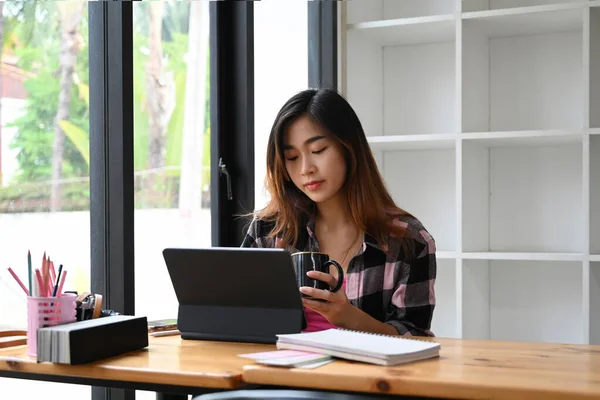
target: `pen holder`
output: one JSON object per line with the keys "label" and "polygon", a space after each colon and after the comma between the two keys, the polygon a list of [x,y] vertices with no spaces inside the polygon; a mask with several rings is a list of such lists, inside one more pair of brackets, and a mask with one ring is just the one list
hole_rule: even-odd
{"label": "pen holder", "polygon": [[27,303],[28,324],[27,335],[27,354],[30,356],[37,356],[37,331],[39,328],[64,324],[76,321],[76,295],[70,294],[65,294],[60,297],[35,297],[27,296]]}

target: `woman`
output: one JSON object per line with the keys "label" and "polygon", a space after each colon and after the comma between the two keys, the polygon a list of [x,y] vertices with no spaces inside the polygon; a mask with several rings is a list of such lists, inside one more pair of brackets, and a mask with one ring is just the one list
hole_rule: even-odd
{"label": "woman", "polygon": [[[334,293],[302,286],[301,292],[322,301],[303,298],[307,327],[306,332],[336,327],[382,334],[434,336],[430,329],[435,302],[434,286],[436,275],[435,242],[419,220],[397,206],[385,187],[358,117],[344,98],[333,90],[304,90],[288,100],[278,113],[268,140],[266,185],[271,197],[266,207],[255,213],[242,247],[283,247],[292,253],[299,251],[323,252],[340,263],[345,273],[344,289]],[[310,271],[308,277],[321,280],[333,287],[336,282],[336,271],[329,274]]]}

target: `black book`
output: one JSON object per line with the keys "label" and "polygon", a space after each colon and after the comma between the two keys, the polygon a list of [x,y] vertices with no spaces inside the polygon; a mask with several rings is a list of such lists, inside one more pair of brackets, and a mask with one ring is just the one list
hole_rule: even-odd
{"label": "black book", "polygon": [[87,363],[145,348],[148,344],[148,327],[147,317],[142,317],[119,315],[98,318],[38,329],[37,338],[37,361],[76,365]]}

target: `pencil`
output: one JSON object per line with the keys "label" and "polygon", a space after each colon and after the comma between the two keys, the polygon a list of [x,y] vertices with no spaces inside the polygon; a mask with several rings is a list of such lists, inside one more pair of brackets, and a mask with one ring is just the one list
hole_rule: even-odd
{"label": "pencil", "polygon": [[50,277],[52,281],[55,281],[56,279],[56,272],[55,270],[53,261],[50,260],[50,258],[48,258],[49,265],[50,271]]}
{"label": "pencil", "polygon": [[32,267],[31,254],[29,249],[27,258],[28,264],[28,291],[31,296],[32,294],[32,277],[33,279],[32,272]]}
{"label": "pencil", "polygon": [[49,269],[48,261],[46,255],[45,251],[44,254],[41,273],[42,275],[42,286],[40,295],[43,297],[48,297]]}
{"label": "pencil", "polygon": [[40,297],[45,297],[45,292],[42,290],[44,289],[43,284],[42,277],[39,269],[36,269],[35,272],[37,280],[39,290],[37,291],[37,295]]}
{"label": "pencil", "polygon": [[29,293],[27,289],[23,283],[12,269],[12,268],[9,267],[8,270],[9,272],[17,282],[26,294],[27,295],[29,295]]}

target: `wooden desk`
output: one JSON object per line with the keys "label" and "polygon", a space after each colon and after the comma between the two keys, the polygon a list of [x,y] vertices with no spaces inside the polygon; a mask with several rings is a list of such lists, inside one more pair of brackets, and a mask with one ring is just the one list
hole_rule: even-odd
{"label": "wooden desk", "polygon": [[441,344],[440,358],[392,367],[386,367],[343,361],[337,361],[316,369],[284,369],[255,365],[244,366],[243,380],[248,383],[346,391],[354,391],[396,395],[428,396],[442,398],[471,399],[518,399],[522,398],[541,399],[600,399],[600,346],[592,346],[444,339],[434,339]]}
{"label": "wooden desk", "polygon": [[245,353],[272,350],[274,346],[253,344],[183,340],[177,335],[167,337],[150,337],[148,349],[88,364],[72,366],[48,363],[37,363],[35,359],[26,355],[26,346],[18,346],[0,350],[0,376],[83,384],[108,387],[137,389],[171,393],[195,393],[207,388],[226,389],[236,388],[244,385],[241,378],[242,368],[250,360],[236,356]]}
{"label": "wooden desk", "polygon": [[269,345],[182,340],[178,336],[150,338],[150,346],[146,350],[78,366],[38,363],[31,357],[26,356],[26,346],[0,349],[0,376],[100,386],[154,391],[158,393],[196,393],[206,389],[235,389],[247,384],[271,385],[342,391],[368,392],[390,395],[407,395],[462,399],[515,399],[519,398],[562,399],[600,399],[600,346],[592,346],[443,339],[434,339],[442,344],[440,358],[394,367],[385,367],[339,360],[315,370],[272,368],[256,365],[252,360],[238,357],[238,354],[273,350],[275,346]]}

